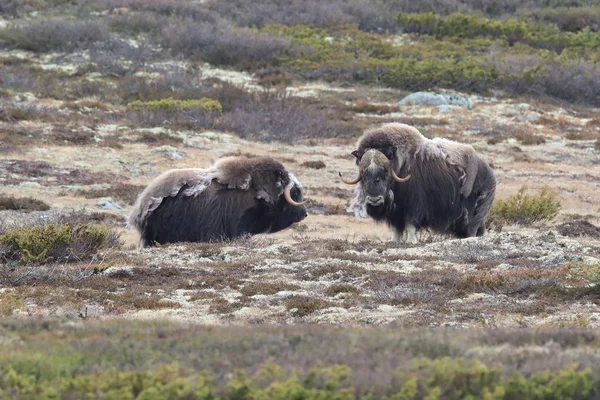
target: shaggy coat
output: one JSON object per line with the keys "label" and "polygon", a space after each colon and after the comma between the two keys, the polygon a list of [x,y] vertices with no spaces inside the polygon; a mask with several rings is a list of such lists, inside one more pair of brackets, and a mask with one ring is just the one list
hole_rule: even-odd
{"label": "shaggy coat", "polygon": [[[229,239],[248,234],[269,233],[276,232],[304,219],[307,215],[306,208],[299,203],[302,199],[302,186],[292,174],[285,170],[282,164],[270,158],[227,157],[219,160],[212,166],[206,169],[191,168],[170,170],[160,175],[140,194],[128,219],[128,227],[141,233],[140,247],[175,242],[203,242]],[[290,201],[286,199],[286,188]]]}
{"label": "shaggy coat", "polygon": [[[392,123],[366,131],[358,141],[356,150],[352,152],[359,167],[360,180],[355,191],[355,197],[349,210],[359,217],[369,216],[378,221],[386,221],[395,231],[397,237],[407,232],[409,241],[415,242],[414,232],[420,228],[430,228],[439,232],[452,233],[458,237],[482,236],[485,232],[485,220],[494,198],[496,183],[495,176],[487,163],[480,159],[471,146],[439,138],[427,139],[415,128],[406,124]],[[398,177],[411,177],[402,183],[389,177],[393,173]]]}

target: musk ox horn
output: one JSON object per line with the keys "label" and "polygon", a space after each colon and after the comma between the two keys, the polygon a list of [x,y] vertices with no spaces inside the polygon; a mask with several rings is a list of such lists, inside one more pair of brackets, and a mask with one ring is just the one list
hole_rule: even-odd
{"label": "musk ox horn", "polygon": [[408,174],[406,177],[402,178],[398,177],[394,170],[391,166],[388,166],[388,170],[395,182],[402,183],[407,181],[411,178],[411,174]]}
{"label": "musk ox horn", "polygon": [[358,177],[354,180],[351,181],[344,179],[341,173],[342,172],[338,172],[341,180],[342,182],[347,184],[352,185],[356,184],[361,180],[362,176],[360,173],[360,171]]}
{"label": "musk ox horn", "polygon": [[285,187],[284,192],[284,196],[287,202],[292,205],[295,206],[301,206],[305,204],[307,202],[297,202],[292,199],[291,194],[291,190],[294,185],[294,182],[291,182]]}

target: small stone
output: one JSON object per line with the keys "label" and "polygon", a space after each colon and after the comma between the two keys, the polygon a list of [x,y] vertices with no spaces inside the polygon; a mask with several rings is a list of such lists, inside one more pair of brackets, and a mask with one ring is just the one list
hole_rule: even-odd
{"label": "small stone", "polygon": [[74,167],[75,166],[78,168],[85,168],[89,169],[92,168],[92,165],[86,162],[80,161],[78,161],[74,163]]}
{"label": "small stone", "polygon": [[441,105],[437,107],[437,112],[441,114],[451,112],[455,110],[455,107],[447,105]]}
{"label": "small stone", "polygon": [[535,115],[531,115],[527,114],[528,115],[523,115],[519,116],[519,119],[523,121],[531,121],[529,122],[537,121],[540,119],[539,117]]}
{"label": "small stone", "polygon": [[104,209],[114,210],[121,209],[122,209],[122,207],[115,203],[111,201],[105,200],[103,200],[98,203],[98,206]]}
{"label": "small stone", "polygon": [[159,154],[166,158],[177,160],[182,159],[183,157],[177,150],[174,146],[165,145],[157,148],[153,150],[152,151],[153,154]]}
{"label": "small stone", "polygon": [[436,106],[445,105],[449,105],[465,107],[471,109],[473,104],[471,100],[464,96],[456,94],[438,94],[440,93],[422,91],[410,94],[398,102],[399,105],[432,105]]}
{"label": "small stone", "polygon": [[41,186],[39,183],[35,182],[23,182],[19,183],[19,186],[25,188],[40,188]]}

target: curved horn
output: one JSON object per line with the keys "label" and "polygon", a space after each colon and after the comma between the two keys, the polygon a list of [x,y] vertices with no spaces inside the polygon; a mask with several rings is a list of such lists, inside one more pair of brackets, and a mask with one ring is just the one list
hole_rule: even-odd
{"label": "curved horn", "polygon": [[389,172],[394,180],[395,181],[399,183],[402,183],[407,181],[411,178],[411,174],[409,174],[404,178],[402,178],[398,177],[393,168],[389,165],[388,164],[388,168]]}
{"label": "curved horn", "polygon": [[292,199],[291,194],[291,190],[294,185],[294,182],[291,182],[285,187],[284,192],[284,196],[287,202],[292,205],[295,206],[301,206],[305,204],[307,202],[297,202]]}
{"label": "curved horn", "polygon": [[352,185],[356,184],[361,180],[362,176],[360,173],[360,171],[358,177],[354,180],[351,181],[344,179],[341,173],[342,172],[338,172],[341,180],[342,182],[347,184]]}

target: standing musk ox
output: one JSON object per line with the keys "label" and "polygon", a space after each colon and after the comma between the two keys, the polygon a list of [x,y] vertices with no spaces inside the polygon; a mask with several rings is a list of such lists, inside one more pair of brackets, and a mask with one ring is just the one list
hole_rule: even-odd
{"label": "standing musk ox", "polygon": [[203,242],[230,239],[246,234],[270,233],[279,231],[306,218],[307,212],[302,201],[302,186],[294,176],[284,168],[282,164],[270,158],[227,157],[219,160],[212,166],[206,169],[191,168],[170,170],[160,175],[140,194],[128,219],[128,227],[139,231],[141,236],[139,247],[176,242]]}
{"label": "standing musk ox", "polygon": [[429,228],[438,232],[451,233],[460,238],[485,235],[485,220],[494,199],[496,180],[491,168],[478,157],[472,146],[439,138],[427,139],[415,128],[405,124],[391,123],[366,131],[358,141],[357,150],[353,151],[359,170],[358,177],[351,181],[341,178],[346,184],[357,184],[354,200],[349,210],[359,217],[369,216],[377,221],[385,221],[394,230],[394,239],[399,240],[406,234],[406,242],[417,243],[416,232],[418,228]]}

